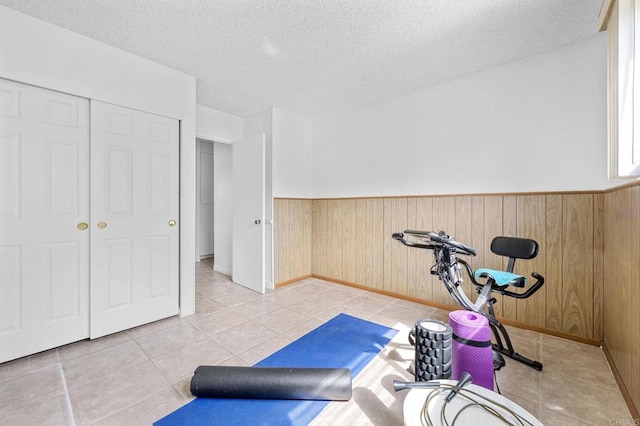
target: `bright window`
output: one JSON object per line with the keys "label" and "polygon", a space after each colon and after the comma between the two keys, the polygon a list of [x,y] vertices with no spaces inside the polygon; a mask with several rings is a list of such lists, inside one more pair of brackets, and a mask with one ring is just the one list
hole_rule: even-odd
{"label": "bright window", "polygon": [[640,140],[636,141],[636,131],[640,139],[640,65],[635,67],[635,57],[640,58],[640,0],[605,0],[600,16],[601,30],[608,30],[608,79],[609,175],[609,179],[616,179],[640,177]]}

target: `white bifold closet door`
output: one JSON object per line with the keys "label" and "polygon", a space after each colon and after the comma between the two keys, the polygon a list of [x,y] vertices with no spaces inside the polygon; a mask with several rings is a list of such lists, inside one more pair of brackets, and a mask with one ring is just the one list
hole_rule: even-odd
{"label": "white bifold closet door", "polygon": [[178,257],[179,237],[178,206],[179,124],[176,120],[6,80],[0,78],[0,363],[90,337],[95,338],[177,314],[179,304]]}
{"label": "white bifold closet door", "polygon": [[85,226],[89,221],[89,100],[0,79],[0,362],[6,361],[89,337],[89,231]]}
{"label": "white bifold closet door", "polygon": [[179,305],[178,257],[179,239],[178,215],[179,211],[179,126],[176,120],[92,100],[91,105],[91,216],[92,220],[91,247],[91,313],[90,336],[94,338],[177,314]]}

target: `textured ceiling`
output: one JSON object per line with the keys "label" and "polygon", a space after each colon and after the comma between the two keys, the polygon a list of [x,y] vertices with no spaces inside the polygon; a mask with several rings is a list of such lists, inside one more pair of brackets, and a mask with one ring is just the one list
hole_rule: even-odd
{"label": "textured ceiling", "polygon": [[315,117],[331,110],[373,102],[433,85],[592,37],[597,34],[597,16],[603,0],[228,0],[0,0],[1,4],[194,76],[197,80],[197,104],[245,117],[273,105],[304,116]]}

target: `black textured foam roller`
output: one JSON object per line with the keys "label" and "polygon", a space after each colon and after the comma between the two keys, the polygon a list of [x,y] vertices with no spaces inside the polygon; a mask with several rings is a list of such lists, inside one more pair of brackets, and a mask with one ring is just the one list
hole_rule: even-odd
{"label": "black textured foam roller", "polygon": [[415,335],[415,377],[416,381],[426,381],[438,379],[449,379],[451,376],[452,331],[449,325],[440,321],[428,319],[421,319],[416,322],[414,331]]}
{"label": "black textured foam roller", "polygon": [[190,385],[191,393],[195,396],[217,398],[322,400],[349,400],[352,395],[351,373],[349,369],[341,368],[286,368],[252,367],[208,366],[200,366],[196,369]]}

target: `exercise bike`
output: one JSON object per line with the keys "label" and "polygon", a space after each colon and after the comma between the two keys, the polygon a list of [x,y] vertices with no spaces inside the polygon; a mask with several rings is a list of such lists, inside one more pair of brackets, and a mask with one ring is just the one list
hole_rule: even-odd
{"label": "exercise bike", "polygon": [[[495,237],[491,244],[491,252],[509,258],[506,271],[479,268],[474,272],[468,263],[456,255],[476,256],[476,250],[455,240],[442,231],[438,233],[427,231],[406,230],[402,233],[394,233],[392,237],[408,247],[433,250],[435,263],[430,270],[431,274],[439,277],[456,303],[465,309],[485,316],[488,320],[495,342],[491,344],[494,351],[494,368],[499,369],[504,363],[503,357],[496,357],[496,352],[518,361],[541,372],[543,366],[540,362],[529,359],[515,352],[510,338],[504,326],[495,316],[494,304],[498,301],[491,295],[495,293],[523,300],[531,296],[541,288],[545,279],[535,271],[531,275],[537,281],[522,294],[509,290],[509,287],[525,288],[527,279],[523,276],[513,273],[516,259],[531,259],[538,255],[538,242],[529,239],[509,237]],[[463,277],[461,272],[464,267],[479,296],[474,303],[465,293],[462,287]]]}

